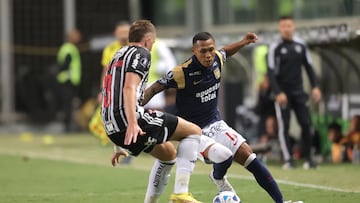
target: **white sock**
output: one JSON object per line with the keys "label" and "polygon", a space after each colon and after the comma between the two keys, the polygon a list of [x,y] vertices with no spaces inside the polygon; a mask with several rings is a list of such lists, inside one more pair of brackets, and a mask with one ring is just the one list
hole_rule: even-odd
{"label": "white sock", "polygon": [[175,160],[169,161],[160,161],[156,159],[152,168],[149,176],[149,180],[146,194],[145,198],[144,203],[157,203],[159,200],[160,196],[163,192],[165,188],[165,187],[168,183],[170,175],[170,172],[172,168],[175,163]]}
{"label": "white sock", "polygon": [[199,149],[200,136],[196,135],[191,135],[181,140],[178,146],[177,157],[176,164],[177,164],[175,181],[174,192],[176,194],[184,193],[188,193],[189,184],[190,178],[190,176],[194,169],[197,157],[198,147]]}

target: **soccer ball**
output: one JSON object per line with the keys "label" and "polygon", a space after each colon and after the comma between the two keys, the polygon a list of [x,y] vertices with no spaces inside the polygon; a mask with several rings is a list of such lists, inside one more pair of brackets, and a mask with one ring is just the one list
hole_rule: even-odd
{"label": "soccer ball", "polygon": [[241,203],[241,202],[240,198],[236,195],[236,193],[229,191],[225,191],[221,192],[217,195],[214,197],[213,202],[214,203]]}

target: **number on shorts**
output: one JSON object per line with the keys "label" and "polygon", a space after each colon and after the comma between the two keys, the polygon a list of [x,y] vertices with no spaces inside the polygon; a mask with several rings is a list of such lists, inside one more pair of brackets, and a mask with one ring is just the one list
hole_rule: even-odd
{"label": "number on shorts", "polygon": [[224,133],[226,134],[228,138],[232,141],[233,145],[236,145],[238,141],[238,136],[235,134],[231,134],[228,132]]}

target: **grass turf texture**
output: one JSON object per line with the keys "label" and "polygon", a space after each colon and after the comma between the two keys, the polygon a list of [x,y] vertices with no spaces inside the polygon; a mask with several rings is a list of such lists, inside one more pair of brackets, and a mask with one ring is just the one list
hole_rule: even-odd
{"label": "grass turf texture", "polygon": [[[135,159],[132,165],[115,168],[111,167],[109,161],[112,151],[111,146],[107,147],[100,146],[95,138],[88,135],[52,136],[49,143],[49,136],[25,134],[21,135],[0,135],[0,202],[34,202],[38,203],[47,202],[98,202],[137,203],[143,202],[149,171],[154,160],[146,154]],[[279,185],[286,199],[302,200],[306,203],[323,203],[334,202],[345,203],[360,202],[360,166],[348,164],[341,165],[321,165],[318,170],[305,171],[299,168],[291,171],[282,171],[279,165],[270,165],[269,167],[275,178],[280,181]],[[229,172],[229,178],[244,203],[261,203],[272,202],[268,195],[258,186],[249,173],[237,164],[233,164]],[[216,188],[207,177],[211,167],[198,161],[192,180],[190,188],[196,198],[206,203],[211,203],[216,193]],[[160,202],[167,202],[173,187],[174,174]]]}

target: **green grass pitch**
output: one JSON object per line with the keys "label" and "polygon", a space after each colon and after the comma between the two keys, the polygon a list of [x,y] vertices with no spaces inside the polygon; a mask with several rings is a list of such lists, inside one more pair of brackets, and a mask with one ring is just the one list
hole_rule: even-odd
{"label": "green grass pitch", "polygon": [[[135,159],[131,166],[122,166],[114,168],[109,164],[112,151],[111,146],[104,147],[99,145],[95,138],[89,135],[71,135],[67,136],[35,135],[27,133],[12,135],[0,135],[0,203],[21,203],[25,202],[46,203],[76,203],[80,202],[93,203],[142,203],[146,189],[148,174],[154,159],[147,155],[143,155]],[[290,171],[282,171],[279,165],[269,165],[270,170],[278,181],[285,199],[301,200],[307,203],[353,203],[360,202],[360,165],[342,164],[344,165],[322,165],[316,170],[305,171],[300,168]],[[244,203],[263,203],[272,202],[267,193],[260,188],[250,174],[237,164],[233,164],[228,174],[230,180]],[[207,176],[212,167],[199,162],[191,179],[190,189],[196,198],[206,203],[211,203],[216,193],[216,189]],[[166,203],[173,188],[174,173],[160,201]]]}

